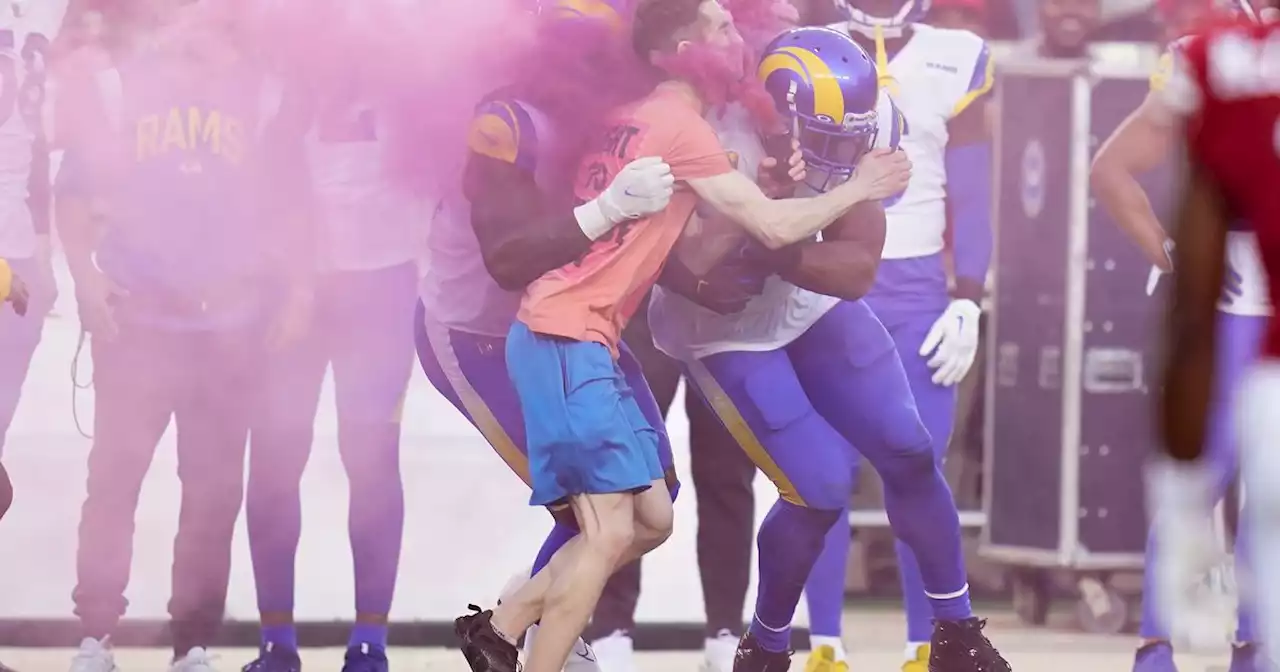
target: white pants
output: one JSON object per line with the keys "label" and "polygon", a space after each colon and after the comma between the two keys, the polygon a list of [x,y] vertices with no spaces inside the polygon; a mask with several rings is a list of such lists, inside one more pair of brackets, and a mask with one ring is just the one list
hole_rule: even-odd
{"label": "white pants", "polygon": [[1240,439],[1242,479],[1245,485],[1244,514],[1242,524],[1251,525],[1253,551],[1250,566],[1256,569],[1250,583],[1242,583],[1240,593],[1242,599],[1255,595],[1259,638],[1273,660],[1280,652],[1280,360],[1263,358],[1247,373],[1240,389],[1237,405],[1237,427]]}

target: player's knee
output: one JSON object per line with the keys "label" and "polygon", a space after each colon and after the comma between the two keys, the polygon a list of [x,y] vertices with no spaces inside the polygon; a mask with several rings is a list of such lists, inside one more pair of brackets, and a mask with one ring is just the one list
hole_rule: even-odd
{"label": "player's knee", "polygon": [[809,508],[828,510],[842,510],[848,503],[854,488],[854,466],[842,462],[819,470],[806,486],[794,495],[789,492],[785,485],[780,488],[780,495],[784,500],[803,505]]}
{"label": "player's knee", "polygon": [[619,558],[636,543],[636,524],[632,521],[613,520],[606,524],[591,526],[582,533],[585,544],[596,549],[600,553],[610,558]]}
{"label": "player's knee", "polygon": [[[607,557],[616,558],[621,556],[635,543],[637,526],[634,506],[620,505],[611,496],[594,501],[590,499],[574,507],[579,519],[580,533],[585,544]],[[632,503],[627,499],[626,504]]]}
{"label": "player's knee", "polygon": [[891,452],[875,466],[885,484],[890,487],[898,483],[914,483],[923,482],[933,477],[939,468],[930,444],[926,443],[907,446]]}
{"label": "player's knee", "polygon": [[674,527],[674,514],[673,507],[664,502],[665,505],[646,506],[637,509],[634,543],[635,547],[646,553],[660,546],[670,538]]}

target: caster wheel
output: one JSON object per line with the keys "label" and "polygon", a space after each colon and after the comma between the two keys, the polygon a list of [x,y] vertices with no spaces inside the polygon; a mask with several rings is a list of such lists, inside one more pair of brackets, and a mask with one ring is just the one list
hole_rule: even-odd
{"label": "caster wheel", "polygon": [[1129,608],[1127,601],[1110,587],[1096,578],[1086,578],[1079,581],[1080,597],[1076,606],[1077,617],[1081,628],[1086,632],[1093,634],[1117,634],[1123,631],[1128,622]]}
{"label": "caster wheel", "polygon": [[1012,581],[1012,601],[1015,612],[1021,622],[1028,625],[1041,626],[1046,624],[1051,603],[1050,586],[1050,576],[1044,571],[1027,571],[1015,574]]}

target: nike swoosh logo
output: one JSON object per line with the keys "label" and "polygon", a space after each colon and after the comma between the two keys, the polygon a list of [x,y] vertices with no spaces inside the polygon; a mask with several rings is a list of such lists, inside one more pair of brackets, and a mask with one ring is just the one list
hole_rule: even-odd
{"label": "nike swoosh logo", "polygon": [[643,196],[639,194],[632,193],[629,187],[624,190],[624,195],[629,196],[635,198],[643,198]]}

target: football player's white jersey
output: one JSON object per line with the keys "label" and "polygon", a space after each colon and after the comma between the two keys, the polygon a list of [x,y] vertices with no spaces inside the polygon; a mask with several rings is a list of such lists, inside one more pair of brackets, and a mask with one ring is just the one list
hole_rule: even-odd
{"label": "football player's white jersey", "polygon": [[[488,336],[505,336],[515,318],[523,293],[506,291],[499,286],[486,269],[478,241],[471,223],[469,203],[463,195],[459,177],[458,183],[447,187],[428,230],[426,269],[421,288],[421,296],[428,319],[451,329]],[[554,141],[547,118],[531,105],[516,100],[499,99],[483,103],[472,123],[468,140],[470,151],[514,164],[533,173],[538,184],[548,190],[553,178],[546,162],[539,162],[540,150]],[[460,160],[455,175],[462,176],[464,162]]]}
{"label": "football player's white jersey", "polygon": [[[660,286],[654,288],[649,309],[649,320],[656,347],[673,358],[690,361],[722,352],[743,351],[768,351],[785,347],[802,335],[841,300],[795,286],[775,275],[766,280],[763,292],[750,300],[742,311],[729,315],[718,314]],[[736,168],[754,180],[760,163],[765,154],[760,139],[745,109],[735,104],[722,115],[709,118],[722,144],[736,159]],[[892,148],[899,135],[892,130],[900,124],[892,97],[881,94],[878,103],[879,133],[873,146],[880,148]]]}
{"label": "football player's white jersey", "polygon": [[[887,228],[883,259],[911,258],[932,255],[943,250],[946,225],[946,193],[945,150],[949,139],[948,122],[992,87],[994,80],[993,65],[985,41],[969,31],[936,28],[913,23],[912,35],[888,63],[888,73],[893,79],[888,89],[906,120],[907,131],[900,144],[914,164],[912,178],[906,191],[896,200],[886,202]],[[845,23],[830,26],[838,30],[848,30]]]}
{"label": "football player's white jersey", "polygon": [[[1261,260],[1256,234],[1246,226],[1233,226],[1227,235],[1226,248],[1228,278],[1218,305],[1220,311],[1230,314],[1246,316],[1270,316],[1272,311],[1265,271]],[[1174,117],[1192,113],[1199,104],[1200,91],[1182,61],[1180,49],[1185,45],[1187,37],[1171,44],[1163,55],[1156,70],[1150,78],[1150,89],[1153,95],[1153,103],[1168,115],[1171,125]]]}
{"label": "football player's white jersey", "polygon": [[371,105],[356,100],[346,104],[322,106],[307,136],[305,146],[312,187],[319,210],[318,226],[322,227],[319,266],[323,270],[375,270],[413,261],[418,257],[418,231],[427,224],[430,214],[424,202],[388,174],[389,159],[387,153],[396,147],[396,140],[384,117]]}
{"label": "football player's white jersey", "polygon": [[37,247],[31,211],[27,203],[33,162],[33,143],[43,124],[46,82],[45,61],[49,46],[57,36],[67,7],[67,0],[40,0],[21,4],[0,0],[0,258],[27,258],[35,255]]}
{"label": "football player's white jersey", "polygon": [[[785,346],[797,338],[838,303],[839,299],[822,295],[798,287],[774,275],[766,280],[763,292],[749,301],[741,312],[730,315],[718,314],[660,286],[654,287],[649,308],[649,323],[656,347],[669,356],[684,361],[690,361],[722,352],[774,350]],[[736,169],[754,179],[765,152],[747,112],[740,106],[734,105],[721,117],[712,116],[710,120],[723,146],[736,161]]]}

